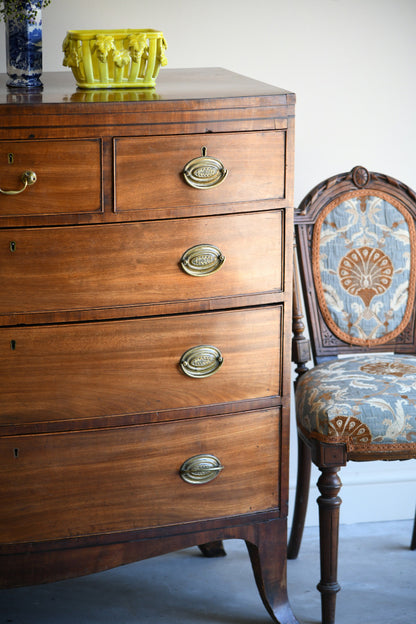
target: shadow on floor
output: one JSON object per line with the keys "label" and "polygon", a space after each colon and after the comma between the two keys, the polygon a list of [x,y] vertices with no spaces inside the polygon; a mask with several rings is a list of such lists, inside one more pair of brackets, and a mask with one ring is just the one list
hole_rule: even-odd
{"label": "shadow on floor", "polygon": [[[0,591],[0,624],[267,624],[271,621],[262,604],[256,588],[245,544],[237,540],[226,542],[227,557],[216,559],[203,558],[196,547],[86,577],[40,586]],[[413,624],[416,620],[416,552],[409,550],[412,525],[410,521],[369,524],[342,525],[340,537],[339,579],[342,589],[338,596],[336,624]],[[298,560],[288,562],[288,591],[293,610],[302,624],[318,624],[320,620],[320,596],[315,588],[319,578],[318,528],[307,528]]]}

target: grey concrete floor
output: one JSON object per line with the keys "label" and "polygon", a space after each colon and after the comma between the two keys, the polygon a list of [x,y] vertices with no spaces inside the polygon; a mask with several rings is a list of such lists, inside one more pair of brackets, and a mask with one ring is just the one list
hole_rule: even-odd
{"label": "grey concrete floor", "polygon": [[[86,577],[40,586],[0,591],[0,624],[267,624],[271,621],[259,598],[244,542],[233,540],[226,543],[228,557],[217,559],[204,559],[196,547]],[[343,525],[340,532],[339,580],[343,588],[338,595],[336,624],[414,624],[416,620],[416,552],[409,550],[412,526],[411,521],[369,524]],[[307,528],[299,558],[288,562],[288,591],[293,610],[302,624],[317,624],[320,620],[320,599],[315,587],[319,577],[318,532],[316,528]]]}

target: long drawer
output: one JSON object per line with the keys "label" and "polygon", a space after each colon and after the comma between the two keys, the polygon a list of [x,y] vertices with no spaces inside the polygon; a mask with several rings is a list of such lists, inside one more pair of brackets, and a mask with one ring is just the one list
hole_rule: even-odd
{"label": "long drawer", "polygon": [[136,223],[74,227],[13,229],[0,231],[0,291],[5,295],[0,298],[0,315],[50,311],[61,311],[127,307],[155,303],[208,299],[283,290],[282,237],[282,214],[280,210],[261,213]]}
{"label": "long drawer", "polygon": [[18,194],[0,194],[0,217],[38,215],[74,214],[97,213],[102,212],[101,157],[101,141],[96,139],[84,140],[40,140],[0,142],[0,189],[7,191],[18,191],[24,187],[21,177],[26,170],[36,173],[36,181]]}
{"label": "long drawer", "polygon": [[0,398],[0,425],[45,422],[123,414],[133,414],[224,403],[281,395],[281,358],[282,306],[272,306],[264,308],[160,317],[121,321],[99,322],[64,325],[4,328],[0,329],[0,377],[3,383]]}
{"label": "long drawer", "polygon": [[[285,133],[281,131],[230,133],[161,137],[125,137],[114,139],[115,181],[115,208],[116,212],[139,211],[144,213],[151,208],[160,209],[161,215],[168,214],[168,209],[181,206],[200,206],[283,198],[285,194]],[[184,170],[190,162],[191,182],[198,184],[196,188],[185,181]],[[205,154],[205,161],[191,163]]]}
{"label": "long drawer", "polygon": [[[0,542],[7,543],[53,539],[143,528],[258,511],[277,507],[279,503],[278,487],[280,414],[277,409],[230,416],[203,418],[197,420],[60,434],[16,436],[0,439],[0,453],[2,460],[0,475]],[[201,453],[214,456],[223,468],[215,478],[207,483],[190,483],[182,479],[179,472],[185,461]]]}

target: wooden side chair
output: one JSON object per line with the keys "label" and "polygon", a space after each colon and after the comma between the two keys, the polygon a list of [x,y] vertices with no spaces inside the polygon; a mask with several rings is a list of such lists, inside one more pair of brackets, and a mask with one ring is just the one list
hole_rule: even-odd
{"label": "wooden side chair", "polygon": [[[295,385],[296,412],[299,446],[297,490],[288,558],[296,558],[302,537],[309,487],[311,460],[320,468],[318,505],[319,509],[321,576],[318,588],[321,593],[323,624],[334,624],[336,595],[340,588],[337,577],[338,539],[341,482],[337,471],[349,461],[399,460],[416,459],[416,333],[415,310],[416,266],[416,195],[410,188],[390,177],[355,167],[352,171],[329,178],[314,188],[302,202],[295,217],[297,254],[314,367],[308,370],[306,364],[310,359],[309,341],[305,338],[298,279],[295,279],[293,353],[298,375]],[[411,547],[416,548],[416,517]]]}

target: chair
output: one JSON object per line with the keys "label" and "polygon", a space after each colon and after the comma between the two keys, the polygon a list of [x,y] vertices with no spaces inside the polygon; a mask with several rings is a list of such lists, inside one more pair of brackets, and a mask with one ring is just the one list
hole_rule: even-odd
{"label": "chair", "polygon": [[[310,359],[309,341],[305,338],[298,277],[295,269],[293,356],[297,364],[295,385],[296,413],[299,447],[297,488],[292,528],[287,558],[296,558],[301,540],[307,506],[311,461],[320,469],[318,504],[319,508],[321,579],[318,585],[321,596],[323,624],[334,624],[336,595],[340,588],[337,578],[338,539],[341,482],[337,472],[349,461],[399,460],[416,459],[416,336],[415,309],[416,268],[416,195],[412,190],[391,177],[368,171],[363,167],[355,167],[352,171],[331,177],[314,188],[302,202],[295,214],[296,245],[303,296],[311,343],[314,367],[308,370],[306,364]],[[411,548],[416,549],[416,516]]]}

